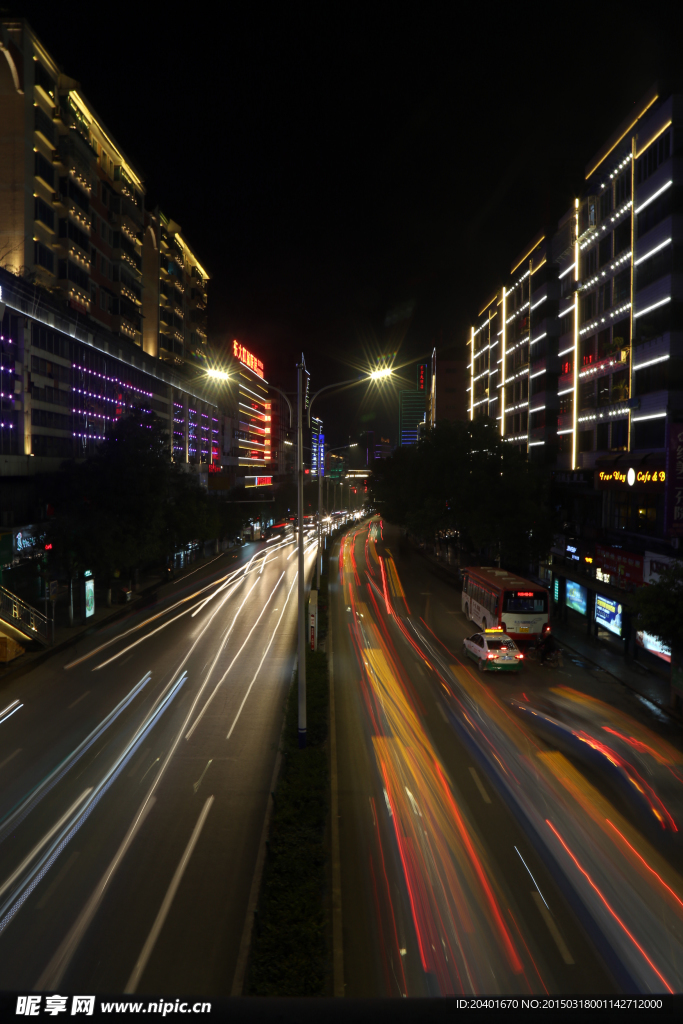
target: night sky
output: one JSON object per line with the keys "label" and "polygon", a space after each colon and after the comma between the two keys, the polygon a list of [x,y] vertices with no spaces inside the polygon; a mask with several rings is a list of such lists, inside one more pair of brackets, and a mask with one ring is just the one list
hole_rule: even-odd
{"label": "night sky", "polygon": [[[582,183],[584,165],[654,81],[669,72],[669,44],[651,28],[634,32],[628,7],[621,5],[569,11],[563,24],[553,6],[515,7],[501,18],[499,5],[223,5],[49,4],[36,0],[2,11],[24,15],[65,73],[76,79],[124,151],[145,176],[149,198],[176,220],[210,274],[210,336],[215,345],[238,338],[264,360],[267,378],[288,389],[294,387],[296,354],[303,350],[312,373],[312,389],[356,375],[372,356],[396,352],[408,386],[414,386],[416,361],[436,345],[445,356],[462,357],[469,324],[530,238],[567,209]],[[397,395],[364,394],[364,386],[317,405],[333,445],[366,427],[397,440]]]}

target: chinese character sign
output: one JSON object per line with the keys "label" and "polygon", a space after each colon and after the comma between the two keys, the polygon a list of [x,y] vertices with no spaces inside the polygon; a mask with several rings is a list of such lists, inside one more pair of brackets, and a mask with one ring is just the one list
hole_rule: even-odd
{"label": "chinese character sign", "polygon": [[255,357],[245,346],[234,340],[233,343],[233,356],[248,367],[255,373],[262,378],[264,378],[264,367],[263,362]]}

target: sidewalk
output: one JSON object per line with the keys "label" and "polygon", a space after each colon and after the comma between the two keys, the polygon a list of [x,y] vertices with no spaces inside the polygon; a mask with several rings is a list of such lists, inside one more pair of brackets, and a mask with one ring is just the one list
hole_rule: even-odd
{"label": "sidewalk", "polygon": [[[65,624],[55,623],[54,643],[49,647],[44,647],[36,641],[27,640],[21,643],[26,652],[9,663],[0,663],[0,688],[6,682],[20,676],[46,661],[53,655],[79,642],[83,637],[96,631],[105,625],[126,617],[140,610],[154,601],[160,601],[178,591],[181,583],[196,572],[214,563],[217,571],[222,565],[231,566],[243,551],[241,545],[215,556],[201,557],[183,570],[179,570],[173,580],[167,582],[159,574],[141,577],[138,591],[129,603],[107,607],[103,599],[96,603],[96,612],[86,625],[75,624],[71,627]],[[3,624],[0,619],[0,633]]]}
{"label": "sidewalk", "polygon": [[598,640],[567,624],[552,620],[552,632],[562,646],[610,675],[629,689],[676,719],[680,721],[680,715],[670,707],[670,684],[666,679],[636,662],[627,659],[611,650]]}

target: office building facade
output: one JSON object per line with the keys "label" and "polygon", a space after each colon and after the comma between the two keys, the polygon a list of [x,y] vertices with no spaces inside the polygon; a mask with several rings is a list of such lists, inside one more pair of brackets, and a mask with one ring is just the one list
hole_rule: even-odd
{"label": "office building facade", "polygon": [[417,367],[417,377],[415,390],[403,390],[399,392],[399,446],[408,446],[417,443],[420,427],[426,421],[427,403],[429,392],[429,367],[427,363],[419,363]]}

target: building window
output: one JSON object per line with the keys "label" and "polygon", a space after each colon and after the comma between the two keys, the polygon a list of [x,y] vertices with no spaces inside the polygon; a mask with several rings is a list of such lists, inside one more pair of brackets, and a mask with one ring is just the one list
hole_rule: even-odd
{"label": "building window", "polygon": [[628,420],[614,420],[611,425],[611,444],[610,446],[612,450],[625,450],[627,446],[628,436]]}
{"label": "building window", "polygon": [[640,184],[648,179],[657,169],[663,162],[669,158],[671,150],[671,146],[670,131],[666,131],[660,138],[650,145],[644,154],[636,161],[636,184]]}
{"label": "building window", "polygon": [[580,453],[585,453],[593,451],[593,433],[592,428],[588,430],[580,430],[578,436],[578,449]]}
{"label": "building window", "polygon": [[600,219],[603,223],[612,211],[612,192],[610,186],[600,198]]}
{"label": "building window", "polygon": [[666,420],[664,416],[660,418],[633,423],[633,440],[632,447],[635,449],[660,449],[665,447],[665,440]]}
{"label": "building window", "polygon": [[54,273],[54,255],[47,247],[40,242],[36,241],[34,244],[34,263],[43,267],[51,273]]}
{"label": "building window", "polygon": [[54,212],[42,198],[36,196],[34,203],[34,212],[35,220],[40,222],[50,229],[54,231]]}
{"label": "building window", "polygon": [[598,451],[604,451],[608,449],[609,441],[609,423],[598,423],[596,431],[596,447]]}
{"label": "building window", "polygon": [[35,175],[41,179],[50,188],[54,188],[54,170],[51,165],[40,153],[35,152]]}
{"label": "building window", "polygon": [[629,216],[620,224],[615,228],[614,235],[614,254],[618,255],[625,250],[630,249],[631,243],[631,221]]}
{"label": "building window", "polygon": [[[630,167],[620,175],[615,184],[615,202],[617,208],[630,196],[631,187],[631,173]],[[628,221],[625,223],[628,225]]]}
{"label": "building window", "polygon": [[602,267],[612,259],[612,233],[610,232],[599,242],[599,266]]}

